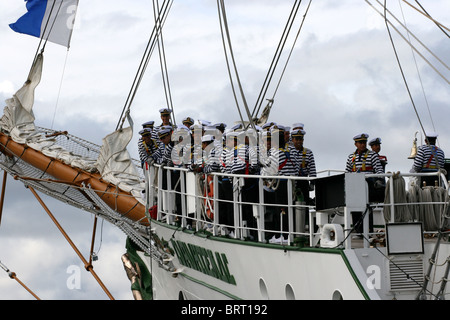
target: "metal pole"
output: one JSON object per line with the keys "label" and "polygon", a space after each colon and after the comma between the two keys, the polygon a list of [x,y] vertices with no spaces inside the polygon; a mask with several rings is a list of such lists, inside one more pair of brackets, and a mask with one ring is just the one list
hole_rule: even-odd
{"label": "metal pole", "polygon": [[6,272],[7,272],[10,278],[15,280],[24,288],[34,297],[36,298],[34,299],[40,300],[40,298],[35,294],[22,282],[18,279],[15,273],[10,271],[5,265],[0,262],[0,267]]}
{"label": "metal pole", "polygon": [[31,186],[27,186],[33,194],[37,199],[46,212],[66,239],[77,254],[84,264],[85,265],[85,269],[90,272],[97,281],[104,291],[108,296],[111,300],[115,300],[111,294],[108,290],[94,271],[92,265],[88,263],[81,253],[55,218],[42,200],[36,192]]}
{"label": "metal pole", "polygon": [[8,172],[4,171],[3,181],[1,194],[0,201],[0,226],[1,224],[3,210],[4,198],[6,189],[7,173]]}

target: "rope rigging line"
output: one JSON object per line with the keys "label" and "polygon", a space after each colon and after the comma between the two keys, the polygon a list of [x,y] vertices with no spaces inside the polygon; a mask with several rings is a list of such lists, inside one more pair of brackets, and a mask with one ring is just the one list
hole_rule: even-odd
{"label": "rope rigging line", "polygon": [[431,17],[420,4],[417,0],[416,1],[422,9],[423,11],[423,12],[419,10],[419,9],[415,7],[407,1],[405,0],[401,0],[417,11],[423,15],[427,18],[434,22],[449,38],[450,36],[442,29],[447,29],[445,30],[450,31],[450,29],[445,26]]}
{"label": "rope rigging line", "polygon": [[[46,38],[41,37],[37,47],[35,55],[32,64],[33,67],[35,63],[40,51],[41,55],[45,50],[45,47],[48,41],[48,39],[50,35],[58,14],[62,5],[62,0],[54,19],[49,32]],[[45,33],[49,24],[50,19],[52,15],[55,5],[56,1],[53,1],[52,6],[50,10],[50,12],[45,24],[44,29],[42,34],[45,35]],[[28,77],[29,79],[32,70],[31,66],[30,71]]]}
{"label": "rope rigging line", "polygon": [[[172,111],[171,113],[173,124],[176,124],[175,116],[173,108],[173,104],[170,87],[168,71],[163,38],[162,30],[161,28],[158,38],[157,36],[157,41],[159,53],[161,70],[164,89],[165,91],[166,101],[168,108]],[[153,2],[154,12],[155,24],[157,24],[158,19],[157,15],[157,11],[159,11],[159,0],[154,0]]]}
{"label": "rope rigging line", "polygon": [[[378,13],[382,16],[385,21],[385,25],[390,24],[391,26],[414,51],[432,68],[442,79],[450,85],[450,81],[441,73],[414,47],[401,33],[389,20],[386,16],[386,11],[384,14],[382,13],[378,10],[367,0],[365,0],[367,4],[368,4]],[[446,64],[441,61],[448,70],[449,68]],[[390,38],[392,39],[392,37],[390,34]],[[435,56],[435,58],[439,59]],[[387,11],[387,9],[384,10]]]}
{"label": "rope rigging line", "polygon": [[222,42],[224,50],[225,58],[227,66],[228,73],[229,75],[231,88],[232,90],[236,105],[242,124],[244,125],[244,121],[239,105],[234,85],[232,78],[229,59],[226,50],[226,46],[223,27],[222,17],[219,0],[217,0],[218,11],[220,27],[221,28]]}
{"label": "rope rigging line", "polygon": [[[412,104],[420,125],[425,136],[426,136],[425,130],[419,115],[411,93],[401,65],[395,45],[393,41],[388,22],[386,14],[387,9],[386,8],[386,0],[384,0],[384,15],[385,23],[388,33],[393,49],[402,77],[405,85]],[[373,7],[371,3],[370,3],[366,0],[366,2],[370,4],[371,7]]]}
{"label": "rope rigging line", "polygon": [[156,41],[164,25],[173,2],[173,0],[165,0],[161,8],[158,13],[157,22],[153,28],[145,49],[134,80],[128,96],[124,105],[123,109],[116,127],[116,131],[121,127],[126,118],[126,114],[129,112],[130,108],[138,89],[151,57],[154,49],[156,45]]}
{"label": "rope rigging line", "polygon": [[446,36],[450,38],[450,35],[444,30],[440,24],[433,19],[418,1],[419,0],[416,0],[416,3],[420,6],[423,11],[436,25]]}
{"label": "rope rigging line", "polygon": [[[413,36],[416,41],[424,47],[426,51],[427,51],[448,70],[450,70],[450,67],[443,61],[437,56],[422,42],[406,27],[406,24],[401,23],[398,18],[387,9],[386,9],[389,14],[405,29],[409,37],[410,35]],[[379,5],[383,7],[383,3],[382,5],[379,0],[376,0]],[[414,48],[411,44],[411,43],[410,39],[407,43],[413,48]],[[401,35],[399,31],[397,29],[396,31]],[[406,40],[402,35],[402,38],[406,41]],[[391,25],[392,27],[392,23],[390,23]]]}
{"label": "rope rigging line", "polygon": [[[422,91],[424,98],[425,103],[427,107],[429,115],[432,125],[434,131],[436,131],[434,122],[433,118],[431,114],[429,103],[427,97],[420,72],[417,62],[417,60],[413,50],[411,48],[411,50],[415,65]],[[401,3],[401,1],[399,0],[399,5],[402,15],[405,27],[407,31],[408,36],[408,40],[411,42],[409,30],[406,27],[406,19],[404,15],[403,10]]]}
{"label": "rope rigging line", "polygon": [[[221,28],[223,19],[223,26],[225,30],[231,58],[237,83],[238,84],[242,100],[248,117],[250,125],[256,130],[255,125],[252,119],[248,106],[243,90],[239,75],[237,69],[232,47],[230,37],[226,14],[225,5],[223,0],[218,0],[219,17],[221,17]],[[229,68],[230,81],[232,82],[230,69]],[[224,37],[223,33],[223,29],[221,29],[222,33],[222,38]],[[224,46],[225,54],[226,56],[226,49]],[[244,126],[243,120],[241,115],[241,118]],[[236,100],[236,94],[235,98]],[[239,105],[238,106],[239,109]]]}
{"label": "rope rigging line", "polygon": [[[283,77],[284,77],[284,75],[291,57],[294,49],[299,37],[301,31],[305,20],[312,2],[312,0],[309,1],[309,2],[301,23],[295,39],[292,46],[288,56],[284,67],[279,80],[275,89],[272,98],[268,100],[273,103],[275,98],[275,97],[277,93]],[[259,113],[261,107],[262,101],[261,101],[257,111],[254,116],[256,117]]]}
{"label": "rope rigging line", "polygon": [[265,79],[263,85],[252,113],[252,117],[254,117],[258,114],[262,104],[264,98],[266,94],[279,61],[291,29],[296,17],[299,8],[301,4],[301,0],[300,1],[296,0],[294,4],[291,11],[287,22],[280,40],[275,54]]}

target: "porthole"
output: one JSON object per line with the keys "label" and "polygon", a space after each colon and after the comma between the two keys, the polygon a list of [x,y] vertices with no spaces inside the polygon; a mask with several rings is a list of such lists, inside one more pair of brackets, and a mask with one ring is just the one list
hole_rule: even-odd
{"label": "porthole", "polygon": [[335,290],[332,296],[332,300],[344,300],[342,295],[340,291],[339,290]]}
{"label": "porthole", "polygon": [[269,296],[267,288],[265,281],[261,278],[260,278],[259,282],[260,294],[261,292],[262,299],[268,300],[269,298]]}
{"label": "porthole", "polygon": [[288,300],[295,300],[295,294],[293,289],[291,285],[289,284],[287,284],[285,288],[285,293],[287,301]]}

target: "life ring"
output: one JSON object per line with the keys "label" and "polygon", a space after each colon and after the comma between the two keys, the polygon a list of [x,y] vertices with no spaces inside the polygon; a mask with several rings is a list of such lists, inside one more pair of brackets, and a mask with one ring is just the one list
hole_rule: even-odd
{"label": "life ring", "polygon": [[205,199],[204,200],[205,211],[208,218],[212,220],[214,219],[214,205],[212,200],[214,197],[214,191],[213,178],[211,175],[207,175],[206,180],[206,182],[203,195]]}

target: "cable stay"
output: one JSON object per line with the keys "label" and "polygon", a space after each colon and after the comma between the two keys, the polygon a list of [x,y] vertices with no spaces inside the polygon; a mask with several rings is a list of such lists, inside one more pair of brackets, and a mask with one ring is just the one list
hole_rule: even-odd
{"label": "cable stay", "polygon": [[[426,104],[433,130],[436,131],[433,118],[431,114],[430,108],[425,90],[420,72],[417,62],[416,56],[414,52],[415,51],[411,49],[411,51],[414,61],[419,80],[424,98],[425,104]],[[408,32],[408,40],[411,41],[410,37],[410,33],[408,29],[406,27],[406,19],[404,15],[402,6],[400,0],[399,1],[399,5],[402,15],[402,17],[404,22],[405,28]]]}
{"label": "cable stay", "polygon": [[[382,16],[385,21],[385,23],[390,25],[402,38],[430,67],[448,84],[450,84],[450,82],[443,74],[439,72],[437,68],[432,65],[417,49],[417,48],[408,41],[403,35],[389,20],[386,16],[386,12],[388,12],[387,8],[384,10],[387,11],[383,14],[377,9],[367,0],[365,0],[367,4],[368,4],[378,13]],[[448,69],[450,69],[450,68],[433,54],[433,56],[437,59]],[[377,1],[379,4],[378,0]]]}
{"label": "cable stay", "polygon": [[420,6],[423,11],[422,11],[415,7],[407,1],[405,0],[401,0],[404,2],[424,16],[434,22],[441,31],[448,37],[450,37],[450,36],[445,30],[449,31],[450,33],[450,29],[445,26],[431,17],[428,13],[418,1],[416,0],[416,3]]}
{"label": "cable stay", "polygon": [[154,49],[156,45],[159,35],[164,25],[173,2],[173,0],[165,0],[160,9],[157,16],[155,25],[153,28],[146,47],[137,72],[128,96],[119,119],[116,129],[117,130],[122,127],[123,123],[127,117],[126,116],[129,112],[133,101],[143,77]]}
{"label": "cable stay", "polygon": [[[175,114],[174,113],[173,104],[170,87],[168,71],[166,58],[165,53],[162,29],[160,29],[157,37],[157,41],[159,53],[161,70],[162,77],[164,89],[165,90],[166,102],[168,107],[171,111],[172,121],[173,124],[176,124]],[[158,18],[157,13],[159,10],[159,0],[153,0],[154,14],[155,21],[155,25],[158,25]]]}
{"label": "cable stay", "polygon": [[[227,49],[227,44],[228,46],[229,54],[233,65],[234,73],[241,97],[243,103],[251,126],[255,129],[255,126],[252,120],[248,106],[237,69],[232,47],[230,37],[226,14],[225,5],[223,0],[217,0],[218,9],[222,38],[227,66],[231,84],[236,104],[241,120],[243,127],[245,125],[240,109],[238,101],[237,96],[233,83],[233,77],[230,68],[230,63],[228,58]],[[225,37],[224,32],[226,35],[226,42]]]}
{"label": "cable stay", "polygon": [[[312,0],[310,0],[304,15],[298,31],[290,51],[288,56],[284,67],[279,80],[275,89],[273,95],[271,99],[267,99],[268,103],[264,110],[259,118],[257,116],[261,107],[262,101],[260,103],[256,112],[251,115],[257,119],[259,119],[257,123],[262,123],[266,121],[266,118],[268,118],[270,112],[270,108],[271,108],[273,104],[278,90],[285,73],[286,70],[294,49],[297,42],[304,23],[306,16],[309,11],[310,6],[312,2]],[[255,110],[257,106],[258,105],[255,105]],[[266,88],[264,96],[267,90]]]}
{"label": "cable stay", "polygon": [[264,82],[252,113],[252,118],[255,118],[258,113],[260,109],[264,98],[266,94],[279,61],[285,45],[296,17],[299,8],[301,4],[301,0],[299,1],[295,1],[291,11],[287,22],[280,40],[274,56]]}
{"label": "cable stay", "polygon": [[[393,49],[403,80],[412,104],[414,110],[418,119],[419,124],[425,137],[427,136],[421,120],[419,115],[413,98],[402,67],[399,58],[390,30],[389,25],[389,24],[393,25],[388,21],[386,13],[387,11],[386,3],[386,0],[384,0],[384,12],[383,16],[387,30]],[[432,148],[431,147],[431,151],[437,160],[437,158],[436,151]],[[366,4],[367,3],[378,12],[372,5],[371,3],[370,3],[366,0]],[[438,162],[436,162],[436,164],[439,171],[441,169]],[[427,144],[429,145],[429,143],[427,140]]]}

